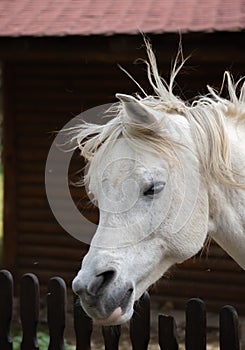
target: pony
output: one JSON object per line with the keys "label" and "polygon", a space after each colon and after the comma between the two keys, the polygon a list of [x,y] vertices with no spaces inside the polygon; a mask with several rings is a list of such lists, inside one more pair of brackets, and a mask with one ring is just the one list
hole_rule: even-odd
{"label": "pony", "polygon": [[81,268],[72,284],[73,291],[79,296],[80,302],[86,313],[97,323],[104,325],[117,325],[126,322],[132,317],[134,304],[149,287],[165,274],[171,266],[189,259],[202,249],[208,236],[214,239],[241,267],[245,268],[245,113],[245,83],[241,80],[235,84],[229,72],[225,73],[229,96],[224,98],[212,88],[208,86],[209,94],[197,97],[192,103],[186,102],[174,94],[173,89],[176,76],[185,61],[180,63],[176,60],[168,83],[160,77],[155,56],[150,43],[146,40],[146,47],[148,58],[146,62],[149,82],[154,92],[149,97],[142,88],[143,96],[137,95],[115,94],[119,101],[107,113],[113,117],[103,125],[99,125],[83,122],[72,130],[71,140],[76,141],[82,155],[88,162],[88,168],[84,180],[89,195],[98,206],[100,214],[99,223],[88,252],[83,260]]}

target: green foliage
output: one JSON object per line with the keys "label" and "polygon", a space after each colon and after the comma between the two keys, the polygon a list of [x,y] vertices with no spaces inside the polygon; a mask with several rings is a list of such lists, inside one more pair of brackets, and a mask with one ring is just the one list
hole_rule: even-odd
{"label": "green foliage", "polygon": [[[48,349],[49,341],[49,335],[43,332],[38,332],[37,334],[37,338],[39,349],[40,350],[46,350]],[[22,338],[22,336],[20,335],[18,335],[13,338],[13,350],[19,350]],[[75,350],[75,347],[71,345],[68,344],[66,340],[65,342],[65,349],[68,350]]]}
{"label": "green foliage", "polygon": [[20,348],[21,338],[20,334],[19,336],[15,336],[13,340],[13,350],[19,350]]}

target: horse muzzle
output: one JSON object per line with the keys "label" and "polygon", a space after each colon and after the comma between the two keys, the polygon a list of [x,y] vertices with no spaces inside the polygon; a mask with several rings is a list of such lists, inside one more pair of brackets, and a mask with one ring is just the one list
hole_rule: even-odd
{"label": "horse muzzle", "polygon": [[135,292],[132,282],[123,282],[120,278],[116,278],[116,272],[113,270],[107,270],[88,279],[83,278],[81,271],[73,281],[72,286],[74,293],[78,295],[82,306],[85,311],[94,321],[96,323],[103,325],[117,325],[126,322],[131,318],[133,313],[134,296]]}

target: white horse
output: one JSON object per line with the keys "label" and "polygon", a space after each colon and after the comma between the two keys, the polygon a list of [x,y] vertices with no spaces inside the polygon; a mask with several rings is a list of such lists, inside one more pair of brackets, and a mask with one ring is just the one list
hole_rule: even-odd
{"label": "white horse", "polygon": [[100,210],[100,221],[88,253],[84,258],[81,269],[73,282],[73,289],[78,295],[85,311],[94,321],[104,325],[120,324],[129,320],[133,313],[134,302],[175,263],[180,263],[196,254],[203,247],[207,234],[214,239],[241,267],[245,268],[245,124],[245,83],[239,82],[241,89],[239,94],[230,74],[225,72],[229,93],[229,99],[223,99],[209,86],[209,95],[198,98],[191,104],[184,102],[173,94],[174,79],[180,68],[175,65],[168,85],[161,79],[158,72],[155,57],[148,42],[146,44],[149,61],[147,64],[149,81],[155,92],[155,96],[134,97],[129,95],[117,94],[120,103],[109,112],[115,112],[115,117],[103,125],[84,123],[74,130],[83,157],[90,162],[88,172],[85,179],[91,194],[97,202]]}

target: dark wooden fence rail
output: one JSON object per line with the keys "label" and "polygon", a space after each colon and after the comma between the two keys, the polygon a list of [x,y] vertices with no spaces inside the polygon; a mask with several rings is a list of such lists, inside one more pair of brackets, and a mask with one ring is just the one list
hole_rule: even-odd
{"label": "dark wooden fence rail", "polygon": [[[37,333],[37,327],[39,319],[39,283],[37,277],[32,274],[26,274],[21,278],[20,293],[20,316],[22,327],[22,341],[20,346],[20,350],[38,350]],[[47,350],[65,350],[64,339],[66,308],[66,286],[63,280],[57,276],[49,280],[47,296],[47,319],[49,331],[49,345]],[[186,308],[186,329],[185,344],[186,350],[206,350],[206,314],[205,305],[203,301],[199,299],[190,299]],[[13,299],[13,279],[11,273],[3,269],[0,273],[0,350],[13,350],[13,344],[10,332],[12,319]],[[150,338],[150,299],[148,293],[147,292],[135,306],[135,312],[130,323],[130,338],[133,350],[147,350]],[[220,313],[220,350],[240,350],[238,331],[239,331],[237,311],[231,306],[224,306]],[[91,350],[91,338],[93,326],[90,318],[85,314],[78,301],[75,298],[74,307],[74,326],[76,337],[76,350]],[[159,345],[161,350],[177,350],[179,349],[174,318],[170,316],[160,315],[158,324],[159,340]],[[119,325],[112,327],[102,327],[102,332],[104,340],[104,346],[105,350],[118,350],[121,330]]]}

